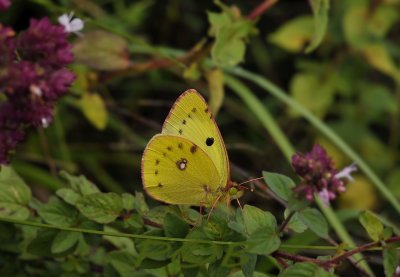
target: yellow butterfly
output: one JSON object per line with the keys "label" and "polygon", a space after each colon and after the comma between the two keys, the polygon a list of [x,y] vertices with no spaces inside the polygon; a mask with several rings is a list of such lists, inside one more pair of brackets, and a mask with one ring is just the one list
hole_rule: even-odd
{"label": "yellow butterfly", "polygon": [[196,90],[192,89],[184,92],[176,101],[170,111],[162,127],[162,133],[154,136],[146,146],[142,159],[142,181],[145,189],[149,195],[158,200],[172,204],[183,204],[201,206],[214,206],[216,202],[230,199],[230,195],[237,193],[236,184],[230,181],[230,173],[229,162],[226,149],[220,132],[204,98]]}

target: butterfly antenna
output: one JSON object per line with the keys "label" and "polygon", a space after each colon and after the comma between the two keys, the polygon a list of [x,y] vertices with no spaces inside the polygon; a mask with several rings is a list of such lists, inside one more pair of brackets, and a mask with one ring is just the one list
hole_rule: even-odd
{"label": "butterfly antenna", "polygon": [[257,177],[259,178],[254,178],[238,184],[237,187],[238,188],[241,190],[245,190],[244,189],[252,191],[254,190],[253,188],[249,188],[245,186],[242,185],[244,184],[256,181],[256,180],[260,180],[264,178],[265,177]]}
{"label": "butterfly antenna", "polygon": [[238,184],[238,186],[240,186],[246,183],[252,182],[258,180],[264,179],[264,177],[257,177],[259,178],[254,178]]}

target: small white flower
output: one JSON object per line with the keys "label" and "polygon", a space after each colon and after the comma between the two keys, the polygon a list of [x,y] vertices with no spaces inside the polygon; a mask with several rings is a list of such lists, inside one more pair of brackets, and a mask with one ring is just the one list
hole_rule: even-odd
{"label": "small white flower", "polygon": [[43,118],[41,119],[42,127],[45,128],[49,127],[50,123],[50,122],[47,118]]}
{"label": "small white flower", "polygon": [[325,205],[328,206],[329,206],[330,200],[330,195],[329,191],[325,188],[318,193],[320,197],[320,198]]}
{"label": "small white flower", "polygon": [[80,36],[81,35],[80,31],[82,30],[84,26],[84,22],[83,20],[79,18],[74,18],[73,20],[73,12],[69,13],[71,14],[64,14],[59,17],[58,20],[59,23],[64,26],[65,30],[65,32],[71,33],[75,33],[75,34]]}
{"label": "small white flower", "polygon": [[342,178],[346,178],[350,181],[353,181],[353,179],[351,175],[352,172],[357,171],[357,167],[354,163],[344,168],[333,177],[340,179]]}

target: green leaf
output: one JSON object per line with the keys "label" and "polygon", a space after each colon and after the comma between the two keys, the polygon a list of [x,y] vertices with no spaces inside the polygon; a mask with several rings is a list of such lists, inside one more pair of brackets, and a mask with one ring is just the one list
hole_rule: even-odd
{"label": "green leaf", "polygon": [[136,258],[130,253],[126,251],[111,251],[108,256],[109,262],[113,267],[119,274],[121,276],[132,276],[136,270],[134,265],[135,265]]}
{"label": "green leaf", "polygon": [[306,48],[305,52],[308,53],[312,52],[314,50],[319,46],[323,39],[327,29],[328,23],[329,1],[330,0],[310,0],[310,4],[313,12],[314,20],[314,33],[311,41],[309,46]]}
{"label": "green leaf", "polygon": [[[298,212],[295,212],[295,213],[291,218],[287,226],[287,228],[292,230],[297,233],[303,233],[308,227],[299,219]],[[286,219],[290,212],[287,208],[284,213],[285,219]]]}
{"label": "green leaf", "polygon": [[247,231],[250,235],[251,234],[265,227],[267,227],[271,229],[273,229],[277,228],[276,220],[275,218],[270,212],[264,211],[256,207],[248,205],[245,205],[243,211],[244,225],[245,223]]}
{"label": "green leaf", "polygon": [[67,227],[75,225],[78,219],[79,213],[74,207],[70,205],[65,203],[56,197],[50,197],[49,201],[38,209],[38,212],[41,218],[47,223],[58,226],[62,226]]}
{"label": "green leaf", "polygon": [[168,237],[174,237],[183,238],[187,235],[189,231],[189,227],[187,223],[180,218],[173,214],[169,213],[165,215],[164,221],[164,225],[163,223],[165,235]]}
{"label": "green leaf", "polygon": [[61,177],[68,181],[69,184],[73,190],[81,195],[87,195],[97,193],[101,191],[90,181],[84,176],[82,175],[78,176],[74,176],[65,171],[61,171],[60,174]]}
{"label": "green leaf", "polygon": [[[328,112],[328,108],[332,105],[334,98],[335,88],[335,84],[333,76],[320,76],[315,72],[306,72],[304,73],[297,73],[292,79],[290,83],[290,92],[295,100],[301,104],[319,117],[322,118]],[[289,110],[290,115],[296,117],[301,116],[298,112],[290,108]]]}
{"label": "green leaf", "polygon": [[111,192],[109,193],[98,193],[86,195],[80,199],[77,203],[77,207],[82,214],[91,220],[99,223],[106,224],[112,222],[119,216],[123,209],[122,199],[118,194]]}
{"label": "green leaf", "polygon": [[197,62],[192,62],[183,72],[183,77],[188,80],[194,81],[198,80],[202,77],[202,73],[200,68],[199,67],[199,63]]}
{"label": "green leaf", "polygon": [[399,263],[398,251],[396,248],[392,248],[388,247],[383,249],[383,261],[385,276],[394,276],[394,274]]}
{"label": "green leaf", "polygon": [[222,264],[222,259],[219,260],[212,263],[210,263],[207,270],[208,276],[213,277],[228,276],[231,269],[227,267]]}
{"label": "green leaf", "polygon": [[209,106],[213,115],[216,116],[223,102],[225,91],[224,92],[224,87],[223,72],[219,69],[212,69],[212,70],[206,72],[206,77],[210,94]]}
{"label": "green leaf", "polygon": [[[98,246],[102,242],[103,238],[101,235],[95,234],[83,233],[83,236],[84,240],[88,245],[93,246]],[[92,230],[103,231],[104,227],[103,225],[97,223],[92,221],[87,220],[85,221],[84,221],[79,224],[79,228]],[[104,239],[110,238],[106,236],[105,235]]]}
{"label": "green leaf", "polygon": [[349,1],[350,4],[346,8],[344,12],[342,21],[345,37],[348,43],[353,47],[361,48],[370,43],[385,37],[390,29],[398,20],[399,16],[395,9],[393,9],[393,5],[383,3],[383,2],[378,5],[371,10],[369,1]]}
{"label": "green leaf", "polygon": [[93,93],[85,92],[80,100],[80,105],[83,113],[90,123],[99,130],[104,130],[107,124],[108,118],[108,114],[105,103],[99,94]]}
{"label": "green leaf", "polygon": [[374,241],[378,241],[383,237],[384,233],[384,227],[382,223],[377,216],[375,216],[372,212],[368,211],[365,211],[360,214],[359,219],[360,222],[367,232],[370,238]]}
{"label": "green leaf", "polygon": [[28,208],[20,205],[18,204],[8,203],[4,203],[0,202],[0,217],[17,219],[22,220],[24,220],[28,218],[30,214],[30,212]]}
{"label": "green leaf", "polygon": [[34,255],[41,257],[62,257],[71,254],[74,250],[73,248],[69,248],[62,252],[52,253],[52,248],[53,242],[59,233],[59,231],[55,230],[46,229],[38,230],[37,235],[34,239],[30,241],[27,247],[27,252]]}
{"label": "green leaf", "polygon": [[127,42],[121,37],[109,32],[98,30],[84,33],[86,34],[76,41],[73,47],[73,52],[75,56],[75,62],[81,63],[98,70],[109,71],[125,69],[130,66],[130,62]]}
{"label": "green leaf", "polygon": [[313,18],[310,16],[302,16],[291,20],[280,26],[278,30],[277,30],[268,37],[269,41],[290,52],[297,53],[302,51],[307,43],[312,39],[313,35]]}
{"label": "green leaf", "polygon": [[40,257],[41,256],[54,256],[51,252],[51,248],[52,242],[57,234],[58,231],[49,229],[42,229],[37,231],[37,236],[28,244],[27,248],[27,252]]}
{"label": "green leaf", "polygon": [[28,205],[31,199],[31,192],[29,187],[25,183],[22,178],[19,177],[11,167],[7,166],[2,166],[0,170],[0,203],[10,203],[19,204],[24,206]]}
{"label": "green leaf", "polygon": [[293,194],[292,189],[294,188],[295,184],[293,180],[288,177],[287,176],[276,173],[271,172],[263,171],[263,176],[265,181],[267,185],[277,196],[286,201],[290,200],[289,199]]}
{"label": "green leaf", "polygon": [[280,245],[280,240],[277,229],[277,225],[275,217],[270,213],[249,205],[245,205],[243,211],[243,215],[245,226],[249,235],[247,241],[250,246],[249,252],[251,253],[265,255],[269,254],[278,249]]}
{"label": "green leaf", "polygon": [[304,223],[308,228],[309,226],[310,230],[320,237],[324,238],[328,238],[328,225],[326,220],[323,216],[317,209],[313,208],[305,208],[305,209],[298,212],[298,217],[302,223]]}
{"label": "green leaf", "polygon": [[311,276],[320,277],[332,277],[336,276],[332,273],[326,271],[322,268],[315,264],[311,263],[297,263],[291,266],[290,266],[278,275],[280,276],[278,277],[307,277]]}
{"label": "green leaf", "polygon": [[[104,239],[105,240],[109,242],[119,250],[123,250],[135,255],[137,254],[134,243],[133,239],[126,237],[109,236],[105,236]],[[118,230],[113,228],[109,226],[105,226],[104,231],[109,232],[118,232]]]}
{"label": "green leaf", "polygon": [[125,210],[130,211],[134,209],[135,198],[132,194],[126,193],[122,193],[121,198],[122,196],[123,207]]}
{"label": "green leaf", "polygon": [[268,228],[263,228],[265,229],[260,229],[254,232],[249,236],[247,240],[249,247],[249,253],[252,253],[262,255],[267,255],[275,251],[279,248],[281,242],[280,241],[278,233],[276,230],[272,230]]}
{"label": "green leaf", "polygon": [[243,60],[246,48],[245,41],[254,31],[254,22],[246,19],[234,16],[229,9],[224,9],[223,13],[216,13],[208,12],[208,18],[211,26],[209,34],[215,37],[215,42],[211,51],[211,56],[214,63],[219,66],[226,66],[231,67],[236,65]]}
{"label": "green leaf", "polygon": [[78,193],[73,190],[69,188],[61,188],[56,191],[56,195],[60,197],[62,199],[69,204],[73,205],[77,204],[76,203],[81,197]]}
{"label": "green leaf", "polygon": [[363,47],[362,51],[366,59],[370,65],[379,71],[391,77],[396,81],[400,81],[400,70],[386,45],[382,43],[369,43]]}
{"label": "green leaf", "polygon": [[306,200],[299,199],[295,196],[297,195],[291,195],[293,196],[289,198],[288,203],[288,209],[291,211],[299,211],[310,205],[310,202]]}
{"label": "green leaf", "polygon": [[[174,254],[176,249],[172,243],[168,241],[161,241],[148,239],[142,240],[144,239],[136,239],[135,242],[135,247],[138,253],[139,253],[138,258],[139,263],[144,260],[149,259],[156,261],[167,261]],[[151,230],[143,234],[145,235],[158,237],[163,235],[162,230]]]}
{"label": "green leaf", "polygon": [[[223,253],[223,249],[220,245],[199,243],[184,242],[181,249],[181,253],[182,261],[186,263],[197,264],[204,264],[213,262],[220,258]],[[194,229],[187,235],[186,239],[203,240],[211,240],[200,230]]]}
{"label": "green leaf", "polygon": [[256,254],[252,254],[248,253],[247,255],[248,259],[247,263],[243,264],[241,268],[245,277],[252,277],[254,274],[255,269],[257,262],[257,256]]}
{"label": "green leaf", "polygon": [[61,253],[73,247],[78,243],[79,239],[81,236],[81,234],[77,232],[61,231],[54,237],[54,238],[51,245],[51,252],[54,253]]}
{"label": "green leaf", "polygon": [[130,228],[139,229],[143,227],[144,223],[143,224],[143,219],[140,215],[136,213],[131,213],[128,218],[124,218],[123,222],[124,226],[124,228]]}

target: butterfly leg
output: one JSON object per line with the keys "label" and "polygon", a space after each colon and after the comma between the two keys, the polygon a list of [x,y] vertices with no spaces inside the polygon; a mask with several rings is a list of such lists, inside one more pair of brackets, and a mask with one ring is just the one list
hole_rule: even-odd
{"label": "butterfly leg", "polygon": [[195,225],[193,226],[199,226],[201,221],[202,215],[203,210],[205,202],[200,202],[199,213],[199,215]]}
{"label": "butterfly leg", "polygon": [[224,194],[220,194],[216,199],[211,207],[211,208],[208,214],[207,219],[207,223],[209,219],[212,213],[212,212],[223,195]]}
{"label": "butterfly leg", "polygon": [[[243,216],[243,208],[238,198],[236,198],[236,200],[238,204],[238,205],[240,208]],[[248,235],[248,232],[246,224],[244,224],[245,231]]]}

